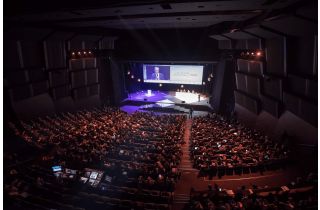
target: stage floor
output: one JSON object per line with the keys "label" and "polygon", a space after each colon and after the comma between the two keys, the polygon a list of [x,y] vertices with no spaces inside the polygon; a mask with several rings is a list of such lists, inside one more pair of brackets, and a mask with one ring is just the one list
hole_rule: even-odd
{"label": "stage floor", "polygon": [[194,116],[205,115],[212,110],[207,97],[203,95],[200,95],[196,93],[186,92],[177,92],[171,91],[167,92],[159,91],[152,91],[151,94],[146,91],[141,91],[129,94],[128,98],[122,102],[121,110],[131,113],[138,111],[142,111],[163,112],[175,114],[185,114],[189,113],[190,108],[192,107],[194,111]]}

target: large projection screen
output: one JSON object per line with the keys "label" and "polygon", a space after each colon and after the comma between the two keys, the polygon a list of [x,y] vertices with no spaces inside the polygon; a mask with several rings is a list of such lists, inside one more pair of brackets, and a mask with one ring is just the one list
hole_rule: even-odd
{"label": "large projection screen", "polygon": [[149,83],[163,83],[180,84],[202,85],[203,70],[203,66],[201,65],[163,65],[147,64],[143,64],[143,74],[144,82]]}

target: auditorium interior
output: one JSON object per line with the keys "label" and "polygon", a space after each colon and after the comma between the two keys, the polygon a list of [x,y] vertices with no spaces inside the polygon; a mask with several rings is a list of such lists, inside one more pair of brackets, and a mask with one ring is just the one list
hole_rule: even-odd
{"label": "auditorium interior", "polygon": [[255,210],[309,210],[318,209],[318,36],[318,0],[152,0],[112,0],[106,1],[64,0],[4,0],[3,19],[3,210]]}

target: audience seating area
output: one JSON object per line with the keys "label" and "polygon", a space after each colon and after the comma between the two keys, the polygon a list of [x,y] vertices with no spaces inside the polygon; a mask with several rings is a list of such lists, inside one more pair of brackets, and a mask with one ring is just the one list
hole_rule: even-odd
{"label": "audience seating area", "polygon": [[268,137],[241,125],[237,122],[231,123],[216,115],[210,115],[206,117],[198,117],[193,120],[191,135],[191,142],[190,146],[191,156],[195,168],[200,170],[199,176],[208,176],[210,179],[215,176],[221,177],[225,175],[238,175],[257,172],[263,173],[266,170],[273,170],[285,167],[289,160],[289,150],[286,141],[278,142],[271,141]]}
{"label": "audience seating area", "polygon": [[249,209],[252,210],[284,210],[297,209],[306,210],[317,209],[317,176],[311,172],[307,177],[299,177],[294,181],[283,186],[274,187],[262,186],[261,187],[254,185],[250,188],[246,188],[245,186],[240,187],[236,190],[229,190],[220,188],[218,185],[208,186],[208,190],[202,191],[198,191],[192,190],[190,193],[190,203],[186,206],[185,210],[189,209],[196,210],[234,210],[238,209],[245,210]]}
{"label": "audience seating area", "polygon": [[[65,113],[50,117],[41,118],[27,122],[20,122],[22,125],[10,124],[16,135],[21,137],[30,144],[42,150],[44,154],[34,160],[29,164],[22,164],[6,169],[5,182],[6,209],[118,209],[169,209],[172,201],[175,184],[180,177],[176,167],[180,162],[182,138],[184,131],[185,116],[162,115],[158,116],[148,113],[137,113],[129,115],[116,108],[105,108],[88,111],[80,111],[76,113]],[[81,182],[88,168],[104,172],[100,183],[96,186]],[[61,166],[62,171],[58,173],[53,173],[51,166]],[[67,176],[62,172],[70,170],[76,171],[75,175]]]}
{"label": "audience seating area", "polygon": [[[106,107],[102,109],[58,114],[56,116],[40,118],[27,122],[23,121],[8,124],[16,137],[24,140],[35,152],[30,159],[17,161],[18,155],[3,154],[13,163],[6,166],[4,173],[4,207],[8,210],[50,210],[54,209],[73,210],[101,210],[118,209],[123,210],[132,209],[163,210],[172,209],[175,187],[181,176],[178,167],[181,161],[185,130],[186,115],[160,115],[144,112],[137,112],[130,115],[115,108]],[[199,177],[211,177],[258,172],[285,167],[289,160],[289,150],[286,140],[275,142],[255,131],[249,129],[236,122],[228,122],[218,115],[209,115],[205,117],[195,117],[191,128],[190,153],[195,168],[199,169]],[[299,178],[293,182],[276,187],[259,187],[254,185],[248,190],[244,185],[236,190],[221,189],[218,185],[211,186],[205,191],[196,191],[192,188],[190,194],[190,202],[184,209],[206,210],[223,209],[252,209],[317,209],[317,176],[313,173],[307,177]]]}

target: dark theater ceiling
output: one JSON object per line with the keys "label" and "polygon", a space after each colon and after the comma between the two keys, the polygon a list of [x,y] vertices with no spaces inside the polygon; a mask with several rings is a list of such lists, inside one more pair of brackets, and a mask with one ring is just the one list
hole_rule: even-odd
{"label": "dark theater ceiling", "polygon": [[237,0],[222,1],[220,0],[212,1],[112,1],[98,1],[90,0],[86,1],[62,0],[49,0],[40,2],[20,0],[5,0],[4,5],[4,16],[5,24],[9,25],[13,24],[73,28],[99,28],[103,30],[140,29],[184,28],[195,28],[222,27],[247,23],[254,23],[277,15],[278,13],[289,12],[291,7],[297,7],[308,2],[307,0]]}

